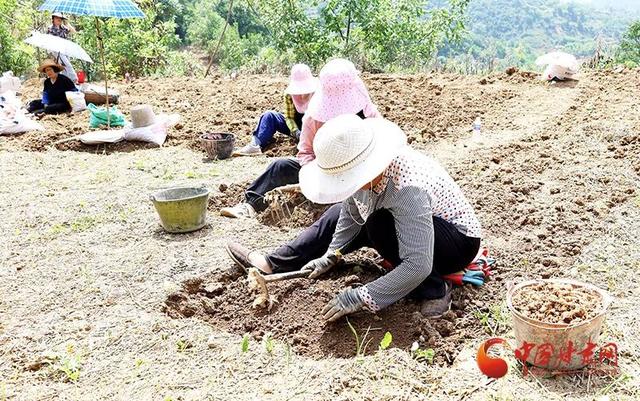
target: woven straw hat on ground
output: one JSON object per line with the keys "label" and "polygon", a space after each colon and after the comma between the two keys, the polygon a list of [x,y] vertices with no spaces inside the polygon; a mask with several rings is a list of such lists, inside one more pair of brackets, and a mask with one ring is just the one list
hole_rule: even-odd
{"label": "woven straw hat on ground", "polygon": [[136,106],[131,109],[131,119],[133,128],[140,128],[150,126],[154,124],[156,120],[156,116],[151,106],[146,104]]}

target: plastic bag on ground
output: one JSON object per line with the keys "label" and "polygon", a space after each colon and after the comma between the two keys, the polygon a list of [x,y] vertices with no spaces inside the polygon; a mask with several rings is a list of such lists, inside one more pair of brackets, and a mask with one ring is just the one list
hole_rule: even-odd
{"label": "plastic bag on ground", "polygon": [[0,77],[0,93],[4,93],[10,91],[19,92],[21,88],[21,84],[20,79],[14,76],[12,71],[8,71],[3,73],[2,77]]}
{"label": "plastic bag on ground", "polygon": [[26,110],[22,108],[21,101],[16,95],[14,91],[8,91],[0,94],[0,135],[11,134],[17,134],[36,130],[43,131],[44,127],[38,122],[31,119],[31,115],[27,114]]}
{"label": "plastic bag on ground", "polygon": [[118,130],[109,130],[95,131],[89,132],[79,136],[80,141],[85,144],[92,145],[106,143],[115,143],[124,140],[124,129]]}
{"label": "plastic bag on ground", "polygon": [[65,92],[67,100],[71,106],[73,112],[79,112],[87,109],[87,106],[84,93],[77,91],[68,91]]}
{"label": "plastic bag on ground", "polygon": [[124,139],[130,141],[140,141],[152,143],[162,146],[166,140],[168,128],[176,124],[180,121],[180,116],[177,114],[161,114],[156,116],[155,123],[147,127],[135,128],[129,127],[125,129]]}
{"label": "plastic bag on ground", "polygon": [[[91,128],[97,128],[101,126],[107,126],[107,111],[106,107],[99,107],[91,103],[86,106],[91,111],[89,124]],[[109,116],[110,126],[115,127],[121,126],[119,127],[125,126],[125,119],[123,114],[117,110],[117,106],[111,106]]]}

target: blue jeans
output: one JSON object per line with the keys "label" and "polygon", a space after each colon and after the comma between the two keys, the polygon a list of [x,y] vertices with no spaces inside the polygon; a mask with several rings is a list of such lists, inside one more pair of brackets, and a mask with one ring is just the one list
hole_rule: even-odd
{"label": "blue jeans", "polygon": [[256,144],[263,148],[271,142],[277,131],[286,135],[292,135],[286,123],[284,115],[281,113],[273,111],[267,111],[261,116],[254,134]]}

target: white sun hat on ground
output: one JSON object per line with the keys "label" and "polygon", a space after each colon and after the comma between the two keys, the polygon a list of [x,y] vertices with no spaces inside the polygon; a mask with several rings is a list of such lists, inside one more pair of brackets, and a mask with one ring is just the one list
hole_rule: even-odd
{"label": "white sun hat on ground", "polygon": [[345,114],[329,120],[318,130],[313,146],[316,159],[303,167],[299,173],[301,192],[313,203],[328,204],[340,202],[352,195],[359,189],[376,178],[407,145],[406,134],[395,124],[382,118],[361,119],[354,114]]}

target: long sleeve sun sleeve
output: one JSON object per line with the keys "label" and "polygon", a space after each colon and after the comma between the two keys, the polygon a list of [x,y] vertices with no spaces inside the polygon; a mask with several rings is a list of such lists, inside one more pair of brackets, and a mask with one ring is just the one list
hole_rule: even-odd
{"label": "long sleeve sun sleeve", "polygon": [[340,250],[345,246],[349,244],[358,234],[362,228],[353,218],[359,218],[359,212],[354,202],[353,196],[342,202],[341,212],[336,227],[331,244],[330,244],[328,252],[333,254],[336,250]]}
{"label": "long sleeve sun sleeve", "polygon": [[387,274],[359,289],[369,308],[373,311],[382,309],[394,303],[407,295],[429,276],[432,270],[433,258],[434,234],[431,205],[431,201],[427,193],[416,187],[410,186],[402,189],[395,194],[390,211],[394,217],[398,242],[401,263],[394,269]]}

